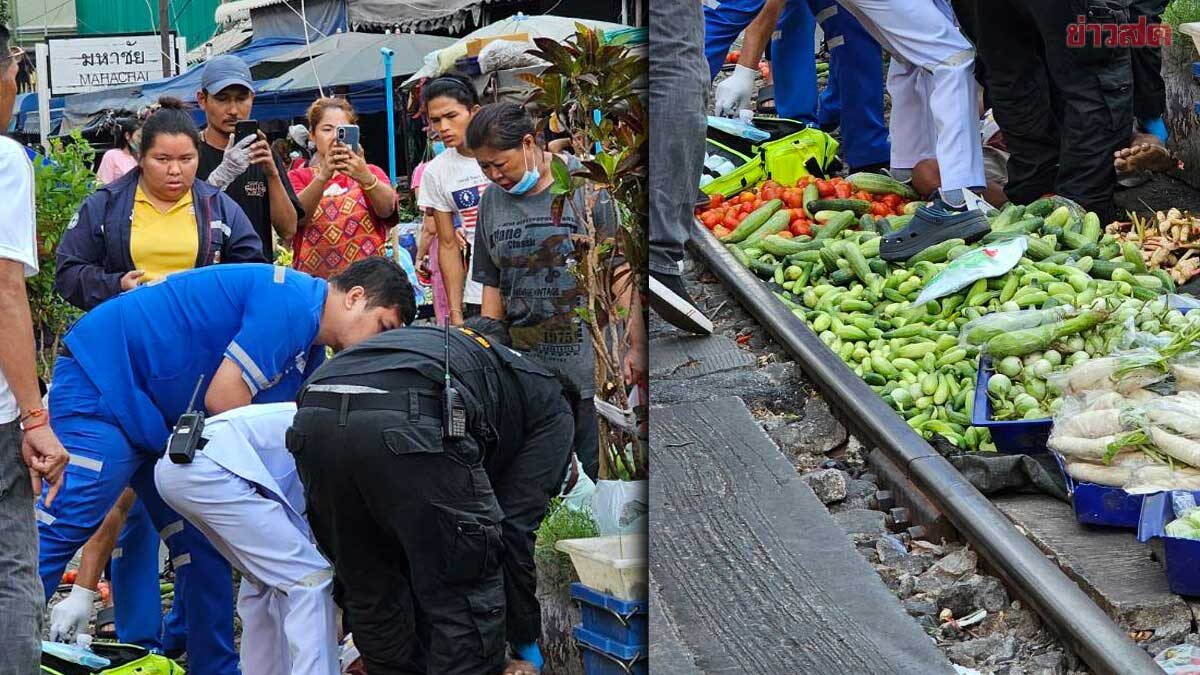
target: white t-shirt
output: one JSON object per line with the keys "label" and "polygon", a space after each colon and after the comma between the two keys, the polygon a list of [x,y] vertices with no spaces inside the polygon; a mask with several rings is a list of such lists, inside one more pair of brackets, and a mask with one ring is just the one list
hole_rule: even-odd
{"label": "white t-shirt", "polygon": [[[4,195],[3,203],[8,206],[0,206],[0,258],[23,263],[26,277],[38,274],[33,167],[23,147],[14,140],[0,136],[0,195]],[[2,372],[0,372],[0,424],[10,422],[18,417],[19,413],[17,402]]]}
{"label": "white t-shirt", "polygon": [[[418,204],[422,209],[429,208],[455,215],[463,228],[467,241],[473,245],[479,205],[482,195],[491,182],[483,173],[474,158],[464,157],[453,148],[449,148],[428,163],[421,178]],[[464,284],[464,303],[482,304],[482,285],[472,279],[475,253],[473,249]]]}

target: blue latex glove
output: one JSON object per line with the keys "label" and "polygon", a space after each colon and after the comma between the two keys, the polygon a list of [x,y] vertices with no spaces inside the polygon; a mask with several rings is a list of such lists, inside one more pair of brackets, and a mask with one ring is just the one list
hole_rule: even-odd
{"label": "blue latex glove", "polygon": [[1162,116],[1151,119],[1139,120],[1139,126],[1147,133],[1155,135],[1165,144],[1168,139],[1168,133]]}
{"label": "blue latex glove", "polygon": [[529,662],[539,671],[543,670],[544,664],[544,660],[539,647],[536,642],[532,642],[521,645],[512,645],[512,649],[517,658]]}

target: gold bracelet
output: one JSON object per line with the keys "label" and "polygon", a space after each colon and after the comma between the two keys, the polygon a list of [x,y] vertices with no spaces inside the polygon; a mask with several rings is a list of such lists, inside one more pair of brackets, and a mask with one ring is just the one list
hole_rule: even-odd
{"label": "gold bracelet", "polygon": [[379,184],[381,182],[378,176],[373,176],[375,179],[373,183],[369,186],[364,186],[363,189],[364,191],[369,192],[376,188]]}

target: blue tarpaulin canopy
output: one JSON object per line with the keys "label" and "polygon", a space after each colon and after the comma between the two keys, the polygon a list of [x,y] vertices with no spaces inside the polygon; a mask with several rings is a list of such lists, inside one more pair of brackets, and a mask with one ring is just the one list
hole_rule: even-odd
{"label": "blue tarpaulin canopy", "polygon": [[[36,93],[17,94],[14,102],[13,113],[7,133],[18,133],[34,135],[39,134],[38,97]],[[63,118],[64,97],[53,97],[49,100],[51,127],[51,135],[55,134]]]}

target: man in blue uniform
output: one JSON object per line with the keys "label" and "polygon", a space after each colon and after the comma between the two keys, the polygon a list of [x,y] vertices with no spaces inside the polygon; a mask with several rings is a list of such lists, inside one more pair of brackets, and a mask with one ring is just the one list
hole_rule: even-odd
{"label": "man in blue uniform", "polygon": [[[844,155],[850,170],[874,170],[886,166],[890,158],[887,126],[883,117],[882,49],[854,16],[840,8],[834,0],[724,0],[714,7],[705,6],[706,52],[714,78],[732,41],[741,30],[746,29],[741,56],[734,73],[716,87],[717,114],[737,115],[737,108],[747,106],[753,91],[755,68],[770,37],[774,69],[776,106],[779,115],[830,129],[841,126]],[[830,56],[829,83],[818,99],[815,74],[814,35],[814,22],[821,25]]]}
{"label": "man in blue uniform", "polygon": [[154,487],[154,465],[166,447],[170,431],[197,389],[196,407],[212,415],[249,404],[293,400],[305,376],[323,360],[325,346],[341,350],[379,332],[404,325],[414,316],[413,291],[402,268],[378,256],[357,262],[327,282],[283,267],[253,264],[208,267],[171,275],[162,282],[132,290],[99,306],[77,322],[64,339],[65,349],[56,362],[49,403],[51,424],[73,456],[67,471],[71,488],[48,506],[39,504],[40,573],[49,596],[74,552],[90,537],[126,486],[133,486],[169,548],[184,603],[190,671],[215,675],[235,675],[239,671],[233,643],[233,603],[230,565],[201,534],[165,504]]}

